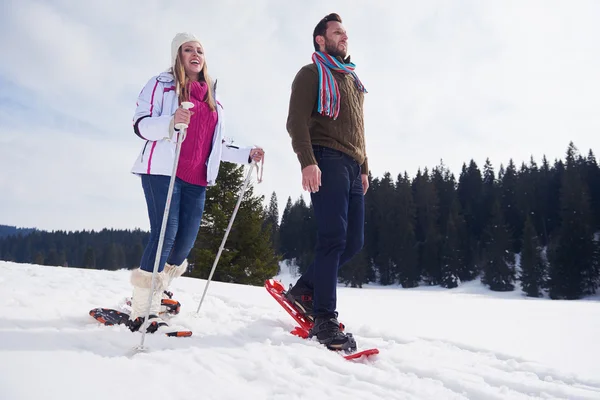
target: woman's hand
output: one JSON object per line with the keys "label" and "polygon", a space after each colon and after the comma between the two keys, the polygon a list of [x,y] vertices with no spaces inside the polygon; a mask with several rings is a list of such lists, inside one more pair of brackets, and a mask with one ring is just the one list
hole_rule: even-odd
{"label": "woman's hand", "polygon": [[264,150],[261,148],[253,148],[252,150],[251,148],[250,154],[249,156],[252,161],[259,162],[263,159],[264,155]]}
{"label": "woman's hand", "polygon": [[189,126],[191,115],[193,115],[193,111],[184,109],[184,108],[179,107],[176,111],[174,117],[174,124],[176,127],[178,123],[183,123]]}

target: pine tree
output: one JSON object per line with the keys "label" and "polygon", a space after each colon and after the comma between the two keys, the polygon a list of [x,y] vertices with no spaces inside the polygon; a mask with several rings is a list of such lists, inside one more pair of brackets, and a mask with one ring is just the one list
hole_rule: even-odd
{"label": "pine tree", "polygon": [[285,209],[282,216],[279,232],[279,251],[282,255],[282,259],[291,259],[292,257],[291,253],[292,251],[294,239],[293,232],[294,227],[290,219],[290,215],[292,207],[293,206],[291,197],[288,197]]}
{"label": "pine tree", "polygon": [[297,263],[299,267],[299,271],[303,273],[307,270],[310,264],[314,261],[317,232],[317,222],[314,213],[314,209],[311,203],[308,207],[303,198],[300,198],[296,208],[294,211],[297,215],[299,220],[298,229],[298,233],[295,239],[298,245],[298,250]]}
{"label": "pine tree", "polygon": [[114,242],[107,242],[104,246],[100,258],[100,268],[110,270],[119,270],[118,261],[118,253],[116,245]]}
{"label": "pine tree", "polygon": [[44,261],[44,265],[53,266],[61,266],[61,262],[60,257],[58,253],[55,249],[51,249],[46,257]]}
{"label": "pine tree", "polygon": [[[265,229],[264,222],[266,218],[262,204],[262,197],[253,196],[253,186],[249,185],[243,198],[216,268],[213,279],[219,281],[255,285],[261,285],[264,281],[277,273],[279,259],[272,248],[270,230]],[[191,276],[204,278],[208,277],[238,199],[243,182],[243,166],[227,163],[222,163],[216,185],[207,189],[203,222],[190,258],[192,269]]]}
{"label": "pine tree", "polygon": [[593,236],[589,194],[581,176],[581,172],[577,166],[577,150],[571,142],[567,151],[566,167],[562,175],[560,193],[560,207],[561,225],[550,245],[550,262],[548,286],[550,297],[554,299],[578,299],[584,295],[595,292],[598,277],[597,264],[597,243],[593,240]]}
{"label": "pine tree", "polygon": [[395,254],[397,247],[396,243],[397,225],[397,220],[394,207],[395,201],[395,194],[394,185],[390,173],[385,173],[379,184],[375,189],[376,193],[375,199],[376,203],[375,224],[376,222],[379,232],[379,239],[376,244],[376,256],[374,260],[376,267],[379,272],[379,277],[381,285],[390,285],[395,283],[397,274],[394,262]]}
{"label": "pine tree", "polygon": [[88,247],[85,252],[84,256],[83,267],[86,268],[95,269],[96,267],[96,259],[95,255],[94,250],[92,247]]}
{"label": "pine tree", "polygon": [[362,288],[363,284],[368,282],[368,273],[369,265],[366,253],[367,252],[363,249],[341,268],[340,269],[338,274],[339,280],[347,286],[349,285],[354,288]]}
{"label": "pine tree", "polygon": [[521,273],[519,277],[523,291],[530,297],[540,297],[542,288],[545,286],[544,278],[545,274],[545,265],[541,253],[541,249],[531,216],[527,216],[524,227],[523,238],[523,244],[521,253],[520,264]]}
{"label": "pine tree", "polygon": [[438,218],[436,223],[439,228],[439,232],[443,235],[446,231],[446,227],[451,211],[452,204],[456,196],[456,182],[454,176],[441,160],[440,165],[436,166],[432,173],[431,179],[436,193],[438,197]]}
{"label": "pine tree", "polygon": [[460,207],[466,223],[466,228],[468,235],[468,247],[465,253],[465,262],[466,266],[465,271],[471,272],[473,276],[464,275],[460,277],[462,281],[471,279],[478,273],[481,249],[481,238],[484,227],[487,221],[483,202],[484,194],[484,189],[482,175],[476,163],[472,159],[467,167],[464,163],[458,182],[457,193],[460,203]]}
{"label": "pine tree", "polygon": [[376,194],[378,193],[379,179],[373,179],[371,172],[370,171],[368,176],[369,184],[369,189],[365,195],[365,212],[364,247],[365,257],[368,263],[367,278],[370,281],[377,281],[376,270],[374,259],[377,259],[378,244],[380,233],[380,229],[377,220],[378,207]]}
{"label": "pine tree", "polygon": [[585,178],[590,197],[590,204],[592,211],[594,223],[593,229],[596,231],[600,230],[600,169],[598,165],[594,154],[590,148],[586,161],[585,170]]}
{"label": "pine tree", "polygon": [[494,202],[498,196],[497,191],[497,183],[493,166],[488,158],[484,164],[483,173],[482,198],[481,209],[482,222],[487,226],[491,217],[492,210]]}
{"label": "pine tree", "polygon": [[482,218],[481,207],[481,200],[483,187],[483,183],[481,173],[475,161],[471,160],[469,164],[468,169],[464,163],[459,179],[457,191],[461,208],[467,224],[468,230],[471,236],[476,242],[480,240],[485,223]]}
{"label": "pine tree", "polygon": [[534,224],[534,228],[537,226],[536,221],[538,213],[536,206],[536,197],[537,197],[539,173],[537,165],[532,156],[529,167],[524,162],[521,166],[518,176],[516,194],[517,206],[520,211],[524,225],[527,215],[531,217]]}
{"label": "pine tree", "polygon": [[447,229],[445,235],[442,240],[441,261],[441,287],[452,288],[457,287],[461,281],[460,276],[463,275],[462,271],[465,267],[464,245],[467,241],[464,218],[459,213],[459,203],[456,197],[452,204],[446,225]]}
{"label": "pine tree", "polygon": [[556,234],[561,225],[561,192],[563,177],[565,170],[565,163],[561,160],[556,160],[553,167],[548,171],[548,183],[545,200],[547,209],[546,216],[546,226],[548,238]]}
{"label": "pine tree", "polygon": [[535,202],[536,218],[534,219],[536,230],[540,237],[540,245],[547,246],[549,239],[549,228],[548,224],[549,218],[549,202],[548,202],[550,186],[550,177],[551,175],[550,166],[545,155],[542,160],[542,163],[537,173],[537,181],[535,197]]}
{"label": "pine tree", "polygon": [[441,280],[440,247],[440,237],[437,224],[439,205],[437,196],[434,185],[431,181],[427,169],[422,175],[419,170],[413,184],[413,189],[417,213],[416,236],[420,247],[419,262],[424,280],[430,285],[438,285]]}
{"label": "pine tree", "polygon": [[484,259],[482,283],[486,284],[494,291],[511,291],[514,289],[515,273],[515,257],[510,246],[510,233],[505,223],[499,200],[496,200],[493,205],[491,219],[487,227],[484,232]]}
{"label": "pine tree", "polygon": [[314,259],[314,250],[316,243],[316,237],[317,227],[312,204],[308,206],[301,195],[292,205],[290,198],[282,218],[280,233],[281,247],[284,259],[290,260],[298,266],[299,273],[303,273]]}
{"label": "pine tree", "polygon": [[279,249],[279,215],[277,197],[275,192],[273,192],[270,200],[268,208],[266,211],[265,227],[270,230],[271,234],[272,246],[275,249]]}
{"label": "pine tree", "polygon": [[517,205],[517,183],[518,177],[516,168],[511,158],[507,167],[502,177],[500,184],[500,196],[503,216],[511,233],[510,242],[510,247],[513,252],[519,252],[521,245],[520,241],[521,239],[523,227],[523,220],[519,209]]}
{"label": "pine tree", "polygon": [[396,266],[399,283],[405,288],[417,287],[420,281],[421,271],[419,267],[419,257],[414,225],[415,225],[416,212],[410,180],[405,171],[404,176],[398,175],[396,183],[396,201],[395,212],[397,216],[397,231],[394,233],[396,250],[394,254],[394,262]]}

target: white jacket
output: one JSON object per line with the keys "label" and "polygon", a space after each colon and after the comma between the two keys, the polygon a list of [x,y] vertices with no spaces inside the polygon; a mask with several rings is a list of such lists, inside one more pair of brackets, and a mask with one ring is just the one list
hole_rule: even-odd
{"label": "white jacket", "polygon": [[[146,141],[145,142],[130,172],[136,174],[172,175],[176,150],[177,135],[173,128],[173,122],[174,114],[179,105],[175,89],[175,81],[172,73],[164,72],[159,75],[151,78],[139,94],[137,105],[133,120],[135,133]],[[225,143],[223,132],[223,107],[217,102],[218,120],[214,132],[211,152],[207,161],[207,178],[208,186],[214,186],[218,173],[221,160],[239,164],[248,164],[251,147],[240,148]]]}

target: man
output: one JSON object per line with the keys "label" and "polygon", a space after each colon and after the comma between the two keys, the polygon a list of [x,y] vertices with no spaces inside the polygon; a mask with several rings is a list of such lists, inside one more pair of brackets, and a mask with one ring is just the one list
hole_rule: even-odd
{"label": "man", "polygon": [[368,188],[368,170],[364,134],[363,101],[366,91],[354,71],[354,65],[347,56],[348,38],[339,15],[330,13],[318,23],[313,33],[313,63],[302,67],[293,81],[290,100],[287,129],[302,169],[302,188],[310,192],[316,218],[318,235],[314,261],[286,295],[315,325],[309,334],[330,349],[351,351],[357,348],[352,336],[341,331],[336,312],[336,293],[338,268],[348,261],[361,250],[364,240],[364,195]]}

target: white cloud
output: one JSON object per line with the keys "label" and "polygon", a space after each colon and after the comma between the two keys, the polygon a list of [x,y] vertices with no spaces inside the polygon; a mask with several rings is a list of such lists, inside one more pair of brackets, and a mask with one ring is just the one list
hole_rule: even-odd
{"label": "white cloud", "polygon": [[[294,199],[301,195],[299,165],[293,153],[285,126],[291,82],[299,67],[310,62],[314,24],[332,10],[341,14],[350,37],[350,50],[359,75],[368,90],[365,106],[368,153],[373,174],[408,172],[412,177],[418,168],[437,166],[441,158],[457,175],[463,162],[473,159],[481,165],[488,156],[496,167],[512,158],[519,164],[533,157],[562,158],[570,139],[583,151],[595,147],[600,126],[600,79],[600,53],[595,43],[600,29],[594,24],[600,5],[593,1],[429,1],[425,2],[353,1],[178,1],[53,1],[11,0],[0,18],[0,81],[20,89],[0,98],[1,171],[18,170],[17,174],[0,174],[0,188],[5,208],[0,223],[61,229],[98,228],[104,226],[133,227],[145,224],[145,205],[138,185],[128,172],[141,142],[132,133],[131,120],[137,94],[148,79],[168,67],[171,39],[177,31],[192,31],[203,39],[211,74],[219,80],[219,92],[226,109],[228,134],[241,144],[259,144],[266,149],[264,182],[255,189],[267,198],[276,190],[282,210],[289,195]],[[15,118],[23,118],[5,104],[26,104],[25,93],[35,96],[33,109],[26,128],[14,133]],[[62,114],[66,123],[44,126],[55,119],[38,116],[42,114]],[[45,199],[35,199],[30,189],[38,186],[45,188]],[[62,180],[44,175],[41,171],[59,174]],[[48,213],[43,204],[55,204],[55,210]],[[85,207],[95,210],[93,218],[85,213]],[[115,161],[107,161],[105,154],[112,154]],[[83,193],[68,188],[85,187]],[[53,159],[48,154],[64,154]]]}

